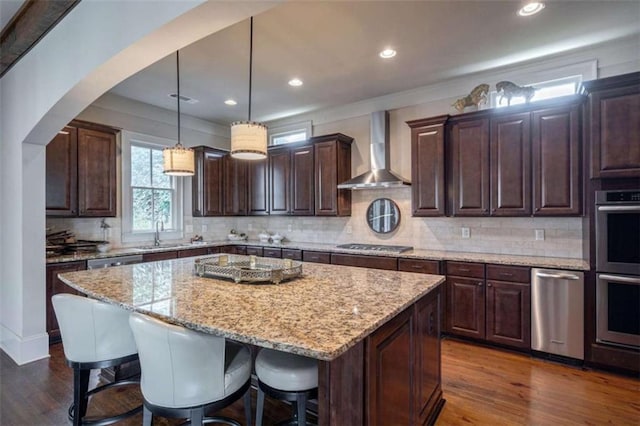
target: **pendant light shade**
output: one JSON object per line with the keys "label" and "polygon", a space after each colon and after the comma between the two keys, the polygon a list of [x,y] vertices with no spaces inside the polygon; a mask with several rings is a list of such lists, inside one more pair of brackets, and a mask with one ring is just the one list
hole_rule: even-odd
{"label": "pendant light shade", "polygon": [[248,115],[248,121],[242,121],[231,123],[231,156],[238,159],[245,160],[257,160],[266,158],[267,154],[267,127],[260,123],[251,121],[251,105],[252,83],[252,62],[253,40],[253,17],[251,17],[250,24],[250,52],[249,75],[249,92]]}
{"label": "pendant light shade", "polygon": [[177,115],[178,139],[177,144],[173,147],[163,149],[163,171],[165,175],[180,176],[193,176],[195,171],[194,151],[189,148],[185,148],[181,143],[181,124],[180,101],[180,82],[179,59],[179,52],[176,52],[177,89],[176,100],[177,98]]}

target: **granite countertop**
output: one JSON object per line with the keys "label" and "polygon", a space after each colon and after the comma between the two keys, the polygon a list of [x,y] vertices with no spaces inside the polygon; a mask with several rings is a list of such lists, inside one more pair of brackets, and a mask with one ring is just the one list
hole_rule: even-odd
{"label": "granite countertop", "polygon": [[335,244],[330,244],[299,242],[287,242],[280,244],[267,243],[251,241],[218,241],[178,244],[143,249],[137,248],[125,248],[113,249],[106,253],[86,253],[56,256],[47,258],[47,264],[102,258],[166,251],[184,250],[201,247],[210,247],[232,245],[243,245],[321,251],[351,254],[433,260],[443,260],[473,262],[561,269],[579,270],[586,271],[590,270],[588,262],[582,259],[572,258],[498,254],[417,249],[401,253],[385,252],[375,252],[363,250],[354,250],[337,248]]}
{"label": "granite countertop", "polygon": [[226,337],[237,341],[294,353],[328,361],[333,360],[444,281],[442,276],[309,263],[303,263],[303,275],[298,279],[278,284],[237,284],[231,281],[199,277],[194,274],[194,259],[181,259],[59,274],[62,281],[88,296],[132,310],[150,314],[164,320],[198,330]]}

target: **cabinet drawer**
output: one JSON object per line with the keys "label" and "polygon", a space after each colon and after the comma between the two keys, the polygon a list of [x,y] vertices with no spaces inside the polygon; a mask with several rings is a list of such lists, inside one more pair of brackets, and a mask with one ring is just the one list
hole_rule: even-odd
{"label": "cabinet drawer", "polygon": [[264,257],[277,258],[281,258],[282,256],[282,249],[278,248],[264,248],[263,251],[263,255]]}
{"label": "cabinet drawer", "polygon": [[446,274],[451,275],[484,279],[484,264],[475,263],[457,262],[450,261],[446,263]]}
{"label": "cabinet drawer", "polygon": [[487,265],[486,272],[486,276],[488,280],[493,280],[523,283],[530,283],[530,268],[528,267],[505,266],[501,265]]}
{"label": "cabinet drawer", "polygon": [[247,246],[246,249],[246,255],[252,255],[259,256],[263,256],[263,248],[261,247],[251,246]]}
{"label": "cabinet drawer", "polygon": [[304,250],[303,253],[303,261],[307,262],[324,263],[328,264],[331,263],[331,254],[327,252],[309,251]]}
{"label": "cabinet drawer", "polygon": [[302,260],[302,250],[296,249],[282,249],[282,258],[286,259],[297,260]]}
{"label": "cabinet drawer", "polygon": [[143,262],[149,262],[165,260],[175,259],[179,256],[177,256],[177,251],[166,251],[168,252],[148,253],[143,254]]}
{"label": "cabinet drawer", "polygon": [[202,248],[197,248],[182,250],[178,251],[178,257],[181,258],[196,256],[206,255],[209,253],[209,249],[205,247],[200,247]]}
{"label": "cabinet drawer", "polygon": [[331,263],[334,264],[348,266],[364,267],[369,268],[391,270],[397,270],[397,258],[375,256],[340,254],[333,253],[331,256]]}
{"label": "cabinet drawer", "polygon": [[439,274],[439,261],[430,260],[412,259],[407,259],[399,258],[398,261],[398,270],[401,271],[413,272],[429,274]]}
{"label": "cabinet drawer", "polygon": [[221,248],[219,247],[209,247],[208,249],[208,253],[206,254],[216,254],[221,253]]}

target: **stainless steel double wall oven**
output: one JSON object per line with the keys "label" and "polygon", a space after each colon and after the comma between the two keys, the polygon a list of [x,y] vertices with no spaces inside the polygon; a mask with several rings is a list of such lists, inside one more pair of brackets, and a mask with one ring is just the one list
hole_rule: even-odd
{"label": "stainless steel double wall oven", "polygon": [[628,190],[624,191],[596,191],[596,318],[596,338],[597,342],[636,348],[640,348],[640,190]]}

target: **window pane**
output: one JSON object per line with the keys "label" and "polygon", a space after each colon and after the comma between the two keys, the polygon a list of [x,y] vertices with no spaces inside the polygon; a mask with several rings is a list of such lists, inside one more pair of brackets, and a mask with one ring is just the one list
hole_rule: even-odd
{"label": "window pane", "polygon": [[153,190],[149,189],[132,188],[132,204],[133,222],[132,231],[139,231],[152,230],[154,222],[153,211]]}
{"label": "window pane", "polygon": [[272,136],[272,144],[277,145],[296,142],[303,141],[307,139],[307,134],[305,130],[281,135],[276,135]]}
{"label": "window pane", "polygon": [[154,190],[154,208],[155,220],[163,220],[166,229],[172,228],[173,221],[172,212],[172,196],[173,190]]}
{"label": "window pane", "polygon": [[147,187],[151,185],[151,178],[150,161],[151,149],[133,145],[131,147],[131,186],[138,186]]}
{"label": "window pane", "polygon": [[171,188],[171,177],[163,173],[163,154],[162,150],[158,149],[154,149],[152,152],[152,162],[153,166],[152,175],[152,183],[154,188]]}

